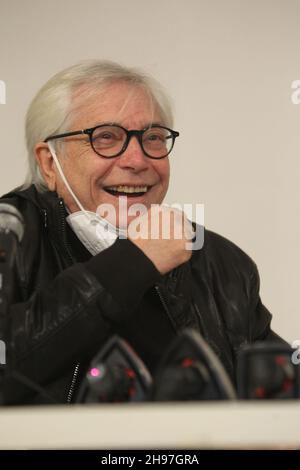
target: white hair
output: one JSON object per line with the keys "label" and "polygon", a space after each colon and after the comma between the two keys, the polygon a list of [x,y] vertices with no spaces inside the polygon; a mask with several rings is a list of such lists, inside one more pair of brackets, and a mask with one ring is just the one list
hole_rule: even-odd
{"label": "white hair", "polygon": [[107,85],[116,81],[124,81],[136,86],[143,87],[149,96],[158,107],[163,121],[167,126],[172,127],[173,119],[170,101],[160,84],[153,78],[138,69],[126,67],[111,61],[90,60],[80,62],[54,75],[39,91],[30,104],[26,117],[26,140],[28,155],[28,173],[23,188],[34,184],[40,192],[47,190],[47,186],[40,172],[34,149],[36,144],[45,140],[48,136],[68,131],[67,125],[71,115],[78,107],[78,99],[76,108],[72,95],[81,85],[86,85],[87,92],[80,96],[80,101],[89,96],[98,92]]}

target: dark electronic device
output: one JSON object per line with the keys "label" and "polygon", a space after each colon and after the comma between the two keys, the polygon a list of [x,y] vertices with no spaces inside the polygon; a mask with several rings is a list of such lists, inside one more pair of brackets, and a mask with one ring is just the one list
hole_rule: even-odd
{"label": "dark electronic device", "polygon": [[227,373],[216,355],[200,334],[192,330],[184,330],[175,340],[168,349],[158,368],[154,378],[151,398],[155,401],[219,400],[236,399],[236,394]]}
{"label": "dark electronic device", "polygon": [[152,378],[146,367],[127,342],[117,336],[113,336],[104,346],[96,356],[91,363],[79,391],[77,402],[81,403],[118,402],[137,402],[145,400],[152,382]]}
{"label": "dark electronic device", "polygon": [[237,375],[238,389],[238,396],[242,399],[295,399],[300,397],[300,366],[293,360],[296,350],[288,346],[281,345],[277,343],[269,343],[259,342],[245,347],[240,351],[239,355]]}

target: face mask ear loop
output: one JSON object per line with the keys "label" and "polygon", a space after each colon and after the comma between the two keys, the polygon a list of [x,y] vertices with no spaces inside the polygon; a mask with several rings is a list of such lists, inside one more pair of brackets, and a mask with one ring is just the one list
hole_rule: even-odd
{"label": "face mask ear loop", "polygon": [[72,190],[64,174],[60,164],[57,157],[56,153],[52,144],[52,142],[47,142],[47,144],[56,166],[63,181],[66,187],[81,211],[83,211],[89,221],[90,217],[87,211],[85,210],[80,202]]}
{"label": "face mask ear loop", "polygon": [[71,188],[64,174],[60,164],[53,146],[52,142],[48,141],[47,144],[56,166],[63,181],[66,187],[76,203],[80,209],[85,215],[90,223],[94,220],[101,221],[105,223],[105,225],[111,228],[111,230],[117,233],[122,233],[122,229],[116,229],[111,223],[106,220],[101,218],[98,214],[95,214],[95,215],[94,219],[91,219],[89,212],[85,210]]}

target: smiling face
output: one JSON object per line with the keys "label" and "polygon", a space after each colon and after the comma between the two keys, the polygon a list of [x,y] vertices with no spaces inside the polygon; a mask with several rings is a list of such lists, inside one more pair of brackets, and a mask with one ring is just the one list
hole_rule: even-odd
{"label": "smiling face", "polygon": [[[109,159],[98,156],[91,147],[88,136],[79,135],[65,138],[61,150],[57,152],[64,173],[72,189],[85,209],[95,212],[100,204],[113,204],[117,217],[116,224],[119,225],[118,216],[120,196],[126,197],[128,207],[136,203],[144,204],[148,209],[153,204],[160,204],[163,200],[168,189],[169,175],[169,164],[168,157],[161,160],[154,160],[145,156],[136,137],[133,137],[124,153],[117,157]],[[134,129],[143,129],[155,122],[163,124],[158,108],[154,106],[153,102],[145,91],[139,87],[134,87],[124,82],[117,82],[106,86],[103,90],[77,109],[70,126],[70,131],[83,129],[106,123],[113,123],[118,124],[129,130]],[[53,177],[51,185],[63,199],[70,212],[78,211],[78,207],[62,181],[56,168],[53,163]],[[135,217],[130,216],[128,222]]]}

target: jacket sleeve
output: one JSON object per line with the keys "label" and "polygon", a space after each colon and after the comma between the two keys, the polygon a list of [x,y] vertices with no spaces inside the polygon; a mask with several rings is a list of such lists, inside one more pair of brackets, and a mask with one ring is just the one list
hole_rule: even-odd
{"label": "jacket sleeve", "polygon": [[271,322],[272,316],[268,309],[264,306],[262,302],[259,294],[260,286],[260,279],[257,267],[253,261],[253,268],[251,278],[251,291],[249,313],[249,326],[248,324],[249,339],[248,337],[250,343],[257,341],[265,341],[278,342],[284,345],[288,345],[288,343],[277,334],[271,330]]}
{"label": "jacket sleeve", "polygon": [[209,231],[206,231],[205,235],[206,239],[208,264],[210,268],[212,283],[212,289],[215,293],[216,298],[226,327],[226,331],[235,355],[239,352],[240,348],[247,344],[257,341],[271,341],[276,340],[286,344],[279,336],[272,332],[271,327],[272,315],[263,304],[260,297],[260,280],[258,270],[254,261],[242,250],[232,242],[219,235]]}
{"label": "jacket sleeve", "polygon": [[150,260],[130,240],[117,240],[114,245],[85,263],[77,263],[63,271],[47,285],[36,289],[26,301],[15,303],[10,307],[9,322],[10,339],[8,350],[8,370],[16,370],[36,383],[43,385],[64,373],[79,360],[92,357],[111,334],[117,333],[119,323],[130,320],[130,315],[144,294],[161,276]]}

